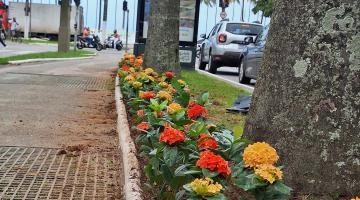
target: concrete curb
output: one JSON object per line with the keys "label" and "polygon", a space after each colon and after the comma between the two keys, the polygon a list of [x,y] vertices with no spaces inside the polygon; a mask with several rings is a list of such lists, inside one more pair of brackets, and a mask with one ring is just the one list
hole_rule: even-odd
{"label": "concrete curb", "polygon": [[90,59],[97,55],[95,54],[93,55],[84,57],[80,57],[64,58],[51,58],[35,59],[19,60],[13,61],[9,61],[9,64],[21,64],[30,63],[39,62],[56,61],[62,61],[73,60],[77,60]]}
{"label": "concrete curb", "polygon": [[236,87],[242,88],[243,89],[251,93],[253,93],[254,89],[253,87],[243,84],[235,82],[232,81],[216,75],[202,70],[196,69],[197,72],[204,75],[220,80],[228,83]]}
{"label": "concrete curb", "polygon": [[117,120],[117,130],[119,138],[119,144],[122,155],[123,166],[124,176],[124,194],[125,200],[142,200],[141,194],[140,183],[140,174],[138,161],[136,155],[136,149],[135,144],[130,135],[131,134],[127,118],[127,114],[122,95],[120,91],[119,81],[119,77],[117,75],[115,85],[115,95],[117,115],[118,115]]}

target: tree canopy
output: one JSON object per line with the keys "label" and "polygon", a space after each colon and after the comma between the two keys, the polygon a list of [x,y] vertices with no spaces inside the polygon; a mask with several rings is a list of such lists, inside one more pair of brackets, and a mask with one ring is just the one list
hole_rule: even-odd
{"label": "tree canopy", "polygon": [[273,9],[273,0],[252,0],[252,1],[255,5],[255,6],[252,10],[255,14],[259,12],[260,11],[262,11],[264,16],[266,17],[270,17],[272,15]]}

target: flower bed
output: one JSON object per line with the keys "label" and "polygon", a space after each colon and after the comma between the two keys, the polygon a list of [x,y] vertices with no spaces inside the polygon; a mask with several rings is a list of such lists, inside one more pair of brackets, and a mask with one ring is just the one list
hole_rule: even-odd
{"label": "flower bed", "polygon": [[147,178],[147,185],[155,190],[157,199],[223,200],[227,198],[225,194],[230,187],[235,187],[253,194],[256,199],[289,199],[291,189],[282,182],[283,175],[281,169],[275,166],[279,158],[275,149],[268,144],[259,142],[253,144],[249,141],[241,137],[241,131],[235,133],[222,127],[211,124],[208,120],[208,93],[204,93],[197,98],[192,98],[189,86],[182,79],[176,79],[176,75],[172,72],[166,72],[160,75],[150,68],[142,69],[142,58],[126,54],[119,64],[119,75],[121,88],[129,108],[129,112],[133,119],[135,129],[140,133],[136,139],[140,155],[145,159],[144,172]]}

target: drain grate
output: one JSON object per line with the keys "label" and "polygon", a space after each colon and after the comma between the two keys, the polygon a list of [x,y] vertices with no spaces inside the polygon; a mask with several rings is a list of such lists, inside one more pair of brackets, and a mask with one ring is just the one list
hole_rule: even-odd
{"label": "drain grate", "polygon": [[0,78],[0,84],[11,84],[34,85],[44,85],[60,87],[65,88],[75,88],[89,90],[106,90],[110,88],[113,84],[111,79],[103,79],[95,77],[83,77],[75,76],[53,75],[43,74],[21,73],[12,73],[10,72]]}
{"label": "drain grate", "polygon": [[117,188],[117,171],[119,164],[118,155],[107,153],[93,153],[89,154],[80,152],[79,155],[58,154],[59,149],[30,148],[22,147],[0,147],[0,199],[5,200],[16,199],[24,199],[28,200],[35,199],[117,199],[119,196]]}

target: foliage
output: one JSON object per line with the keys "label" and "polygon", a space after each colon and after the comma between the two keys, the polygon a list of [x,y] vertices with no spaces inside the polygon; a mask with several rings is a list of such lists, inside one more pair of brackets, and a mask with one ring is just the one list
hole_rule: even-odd
{"label": "foliage", "polygon": [[255,5],[255,6],[252,10],[255,14],[259,12],[260,11],[264,13],[262,14],[266,17],[270,17],[272,15],[273,9],[273,0],[252,0],[252,1]]}
{"label": "foliage", "polygon": [[[188,84],[183,80],[177,80],[174,72],[166,72],[160,75],[150,68],[142,69],[142,57],[137,58],[132,55],[126,55],[119,64],[120,85],[126,101],[130,108],[129,112],[135,117],[134,123],[139,124],[134,128],[141,133],[135,140],[140,150],[140,155],[144,157],[147,162],[144,168],[144,172],[148,179],[148,185],[158,191],[158,199],[223,200],[227,199],[223,192],[227,190],[231,184],[243,190],[251,192],[258,200],[289,199],[291,189],[282,182],[282,171],[274,165],[278,157],[275,150],[269,145],[265,143],[250,145],[250,141],[242,138],[242,128],[236,128],[234,132],[208,122],[209,93],[203,93],[196,98],[192,97]],[[246,155],[252,163],[256,160],[256,165],[247,165],[242,155]],[[263,159],[260,152],[269,152]]]}

